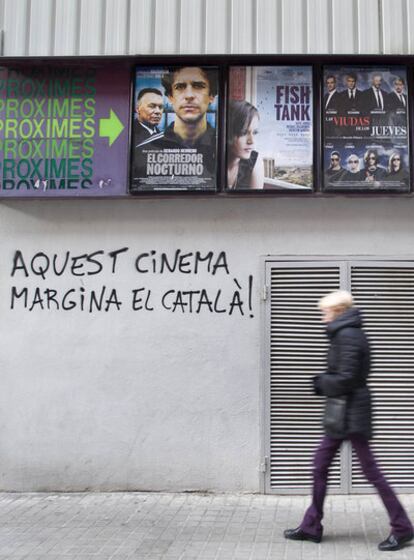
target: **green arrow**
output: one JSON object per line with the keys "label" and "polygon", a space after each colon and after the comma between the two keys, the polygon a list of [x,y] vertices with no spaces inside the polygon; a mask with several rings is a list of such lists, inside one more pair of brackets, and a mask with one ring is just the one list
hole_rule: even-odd
{"label": "green arrow", "polygon": [[110,114],[109,118],[103,118],[99,120],[99,136],[109,138],[109,146],[113,146],[112,145],[121,133],[125,127],[119,119],[115,112],[110,108]]}

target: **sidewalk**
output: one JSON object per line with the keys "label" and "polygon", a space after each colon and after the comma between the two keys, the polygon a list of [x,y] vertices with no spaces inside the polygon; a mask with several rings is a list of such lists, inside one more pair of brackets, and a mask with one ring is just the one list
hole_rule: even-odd
{"label": "sidewalk", "polygon": [[[378,559],[409,560],[414,558],[414,545],[392,553],[383,553],[377,550],[377,545],[389,532],[385,510],[376,495],[331,496],[327,498],[325,522],[325,539],[320,545],[288,541],[282,537],[283,529],[297,526],[309,498],[300,496],[178,494],[156,493],[116,493],[88,494],[0,494],[0,559],[57,560],[161,560],[361,560]],[[409,514],[414,518],[414,495],[403,495],[402,499]]]}

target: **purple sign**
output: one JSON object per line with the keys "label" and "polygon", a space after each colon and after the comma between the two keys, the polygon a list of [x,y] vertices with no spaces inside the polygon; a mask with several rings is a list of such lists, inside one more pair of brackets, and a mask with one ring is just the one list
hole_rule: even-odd
{"label": "purple sign", "polygon": [[19,198],[101,197],[122,196],[127,194],[127,178],[129,158],[128,140],[130,96],[130,74],[128,68],[113,66],[82,66],[63,62],[56,64],[0,66],[0,197]]}

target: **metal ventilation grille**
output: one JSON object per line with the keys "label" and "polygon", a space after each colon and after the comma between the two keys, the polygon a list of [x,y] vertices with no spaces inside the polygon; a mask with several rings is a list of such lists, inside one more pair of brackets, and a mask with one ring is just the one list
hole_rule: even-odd
{"label": "metal ventilation grille", "polygon": [[[312,482],[311,466],[313,453],[321,437],[321,414],[323,401],[312,394],[311,385],[311,377],[320,373],[325,364],[327,345],[327,341],[317,308],[317,300],[328,292],[339,288],[340,278],[339,266],[307,266],[302,263],[300,267],[288,266],[272,268],[270,278],[270,475],[270,489],[287,488],[292,491],[310,487]],[[331,468],[330,482],[335,488],[340,485],[339,456]]]}
{"label": "metal ventilation grille", "polygon": [[[352,291],[357,304],[363,311],[365,328],[372,344],[373,360],[370,384],[374,393],[374,425],[375,435],[372,446],[388,480],[396,487],[409,490],[414,488],[414,264],[405,265],[395,263],[391,266],[351,266]],[[364,487],[368,485],[359,467],[358,462],[353,456],[352,469],[352,486],[357,487]]]}

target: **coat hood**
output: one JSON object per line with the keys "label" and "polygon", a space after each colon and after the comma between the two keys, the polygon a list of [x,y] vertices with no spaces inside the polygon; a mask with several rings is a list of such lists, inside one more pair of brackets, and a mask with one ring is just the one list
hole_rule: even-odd
{"label": "coat hood", "polygon": [[359,309],[352,307],[344,312],[331,322],[327,325],[326,329],[328,337],[331,337],[339,330],[346,327],[351,327],[362,328],[362,318]]}

